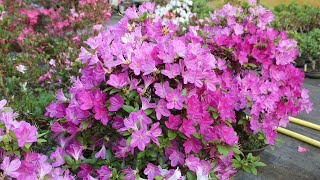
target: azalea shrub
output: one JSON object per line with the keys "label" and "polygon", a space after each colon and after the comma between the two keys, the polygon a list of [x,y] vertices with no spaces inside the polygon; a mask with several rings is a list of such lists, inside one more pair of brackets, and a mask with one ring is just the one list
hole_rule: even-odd
{"label": "azalea shrub", "polygon": [[[0,2],[0,40],[0,76],[0,98],[4,98],[25,118],[29,121],[36,119],[44,120],[44,107],[48,105],[54,98],[54,93],[57,89],[67,87],[71,85],[70,77],[74,77],[79,75],[79,70],[82,66],[81,63],[76,62],[81,47],[88,36],[97,35],[102,29],[104,24],[110,17],[111,10],[107,0],[85,1],[87,0],[75,1],[29,1],[5,0]],[[48,122],[43,124],[48,125]]]}
{"label": "azalea shrub", "polygon": [[[27,152],[16,159],[7,155],[1,166],[4,175],[20,179],[27,177],[43,177],[47,179],[123,179],[127,180],[144,179],[166,179],[170,180],[191,179],[230,179],[240,168],[256,173],[256,166],[265,165],[250,155],[246,156],[242,154],[236,129],[240,127],[249,132],[263,136],[268,144],[274,144],[277,135],[275,126],[286,126],[289,115],[295,115],[303,110],[312,111],[307,89],[302,89],[303,73],[292,65],[299,53],[296,41],[289,39],[286,33],[272,29],[269,24],[275,19],[271,11],[250,1],[237,8],[228,4],[205,19],[200,21],[197,26],[191,26],[180,36],[177,32],[179,28],[173,21],[163,19],[154,13],[155,5],[151,3],[145,3],[138,8],[128,8],[119,23],[88,39],[80,50],[79,59],[84,66],[79,77],[73,79],[74,83],[67,89],[61,89],[56,93],[56,98],[46,109],[45,115],[53,119],[51,131],[57,142],[45,157],[40,154]],[[20,164],[14,161],[25,162]]]}

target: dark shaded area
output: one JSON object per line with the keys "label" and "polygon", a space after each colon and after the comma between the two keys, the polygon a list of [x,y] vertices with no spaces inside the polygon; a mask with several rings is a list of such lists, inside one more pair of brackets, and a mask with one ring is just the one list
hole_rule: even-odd
{"label": "dark shaded area", "polygon": [[[320,180],[320,148],[315,147],[293,138],[280,134],[279,133],[279,138],[281,141],[280,145],[273,150],[269,147],[261,154],[261,161],[267,164],[267,167],[262,167],[258,169],[258,175],[249,174],[243,171],[239,172],[234,179],[237,180]],[[310,79],[306,78],[303,86],[309,90],[310,98],[313,103],[313,111],[308,114],[305,112],[300,113],[297,117],[298,118],[312,122],[320,125],[320,79]],[[287,130],[288,129],[320,141],[320,132],[315,130],[291,123],[287,125]],[[303,153],[297,152],[298,146],[300,146],[308,149],[310,151]]]}

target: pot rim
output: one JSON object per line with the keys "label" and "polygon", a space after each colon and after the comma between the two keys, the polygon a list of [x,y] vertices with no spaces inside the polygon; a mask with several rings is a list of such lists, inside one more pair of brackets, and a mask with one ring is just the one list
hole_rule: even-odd
{"label": "pot rim", "polygon": [[242,152],[258,152],[266,149],[269,145],[268,144],[263,147],[258,149],[250,150],[244,150],[243,148]]}

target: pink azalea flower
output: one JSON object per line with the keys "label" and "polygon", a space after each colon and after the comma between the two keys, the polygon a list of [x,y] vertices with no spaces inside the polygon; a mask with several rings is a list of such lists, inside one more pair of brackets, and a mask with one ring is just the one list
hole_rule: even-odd
{"label": "pink azalea flower", "polygon": [[108,109],[110,111],[117,111],[123,106],[124,102],[123,98],[118,94],[115,94],[117,95],[111,97],[109,100],[111,105]]}
{"label": "pink azalea flower", "polygon": [[132,133],[132,139],[130,143],[130,146],[133,147],[139,147],[137,148],[141,151],[144,151],[146,146],[150,143],[150,139],[148,135],[147,137],[147,133],[145,129],[141,129],[141,130],[136,131]]}
{"label": "pink azalea flower", "polygon": [[1,169],[2,171],[3,169],[3,174],[5,174],[9,176],[14,178],[18,178],[20,174],[17,170],[18,170],[21,164],[21,161],[18,159],[16,159],[10,162],[10,161],[9,157],[5,157],[3,160],[3,161],[0,167]]}
{"label": "pink azalea flower", "polygon": [[155,90],[155,94],[159,96],[161,98],[166,98],[167,94],[171,89],[169,86],[169,82],[167,81],[166,80],[163,84],[157,83],[156,82],[154,86]]}
{"label": "pink azalea flower", "polygon": [[100,158],[105,160],[106,158],[106,149],[104,145],[103,145],[100,151],[95,154],[95,158],[98,158],[96,159]]}
{"label": "pink azalea flower", "polygon": [[232,146],[233,145],[237,143],[238,142],[238,138],[237,134],[232,127],[231,127],[224,125],[220,127],[221,131],[221,136],[224,141],[228,144]]}
{"label": "pink azalea flower", "polygon": [[121,171],[125,173],[125,175],[124,180],[136,180],[136,171],[131,169],[130,167],[128,168],[127,168]]}
{"label": "pink azalea flower", "polygon": [[73,145],[70,145],[68,150],[67,151],[68,154],[73,157],[76,161],[82,158],[83,156],[82,157],[83,148],[82,146],[75,144],[71,144]]}
{"label": "pink azalea flower", "polygon": [[303,153],[308,151],[309,150],[300,146],[298,148],[298,152],[299,152]]}
{"label": "pink azalea flower", "polygon": [[183,119],[183,121],[182,125],[180,129],[180,131],[186,135],[186,136],[190,138],[192,134],[194,134],[196,131],[195,127],[193,125],[193,121],[185,119]]}
{"label": "pink azalea flower", "polygon": [[181,125],[182,121],[180,117],[180,115],[170,115],[168,119],[169,120],[165,122],[165,124],[167,127],[168,128],[174,130],[178,130],[178,127]]}
{"label": "pink azalea flower", "polygon": [[199,166],[200,167],[201,166],[200,159],[200,158],[193,156],[195,155],[190,155],[190,157],[189,155],[187,159],[186,157],[185,164],[191,171],[196,172]]}
{"label": "pink azalea flower", "polygon": [[63,104],[58,104],[52,101],[48,107],[46,107],[46,111],[45,116],[55,117],[58,118],[62,118],[65,114],[65,108]]}
{"label": "pink azalea flower", "polygon": [[20,125],[20,127],[14,130],[14,132],[18,140],[18,144],[21,148],[22,147],[26,144],[24,143],[29,143],[36,142],[37,140],[37,128],[33,126],[26,122],[22,122]]}
{"label": "pink azalea flower", "polygon": [[151,128],[147,133],[147,134],[151,139],[153,142],[159,146],[160,146],[160,144],[157,138],[158,137],[162,135],[162,131],[160,127],[159,129],[160,123],[158,122],[153,124],[152,124]]}
{"label": "pink azalea flower", "polygon": [[65,128],[57,121],[55,121],[51,128],[52,132],[53,131],[55,136],[65,131]]}
{"label": "pink azalea flower", "polygon": [[98,170],[97,171],[97,172],[99,175],[100,180],[105,180],[109,179],[112,175],[112,172],[108,166],[104,165]]}
{"label": "pink azalea flower", "polygon": [[156,107],[155,105],[156,116],[158,120],[160,120],[162,116],[168,117],[168,115],[169,117],[171,113],[170,112],[167,108],[167,102],[165,100],[161,99],[160,99],[157,105]]}
{"label": "pink azalea flower", "polygon": [[153,180],[155,176],[160,176],[161,174],[160,169],[159,167],[154,165],[155,164],[149,163],[148,163],[147,167],[144,171],[144,174],[148,176],[148,180]]}
{"label": "pink azalea flower", "polygon": [[175,166],[179,165],[183,165],[184,164],[184,160],[185,158],[184,154],[177,150],[175,150],[169,157],[169,158],[171,162],[171,166],[175,167]]}
{"label": "pink azalea flower", "polygon": [[93,92],[89,91],[84,91],[82,95],[79,98],[80,108],[83,110],[87,110],[92,109],[94,105],[94,100],[95,102]]}
{"label": "pink azalea flower", "polygon": [[185,153],[187,153],[187,154],[191,152],[192,151],[196,153],[197,153],[201,150],[202,146],[202,145],[201,141],[195,138],[191,138],[189,139],[183,143],[183,145],[185,149]]}
{"label": "pink azalea flower", "polygon": [[59,89],[56,95],[57,103],[62,103],[67,102],[68,99],[66,98],[64,94],[62,89]]}
{"label": "pink azalea flower", "polygon": [[7,104],[7,100],[4,99],[0,101],[0,109],[1,111],[3,107]]}
{"label": "pink azalea flower", "polygon": [[145,110],[151,108],[155,108],[156,107],[155,103],[150,103],[149,99],[148,99],[144,97],[140,97],[142,104],[142,106],[141,110]]}
{"label": "pink azalea flower", "polygon": [[180,67],[179,65],[175,63],[176,64],[166,64],[165,66],[165,70],[162,70],[161,72],[162,74],[167,76],[168,77],[170,78],[168,79],[172,79],[179,75],[180,75]]}
{"label": "pink azalea flower", "polygon": [[55,160],[52,164],[53,167],[58,167],[64,164],[65,164],[65,160],[63,156],[65,153],[63,149],[64,148],[58,147],[55,152],[51,153],[50,158],[50,159]]}
{"label": "pink azalea flower", "polygon": [[120,89],[129,84],[129,78],[127,73],[121,73],[117,75],[113,74],[111,74],[108,81],[107,80],[107,84],[119,89]]}
{"label": "pink azalea flower", "polygon": [[167,104],[167,108],[169,109],[173,109],[182,110],[183,108],[183,103],[185,99],[185,97],[181,94],[179,89],[176,89],[171,91],[167,94],[166,98],[168,102]]}

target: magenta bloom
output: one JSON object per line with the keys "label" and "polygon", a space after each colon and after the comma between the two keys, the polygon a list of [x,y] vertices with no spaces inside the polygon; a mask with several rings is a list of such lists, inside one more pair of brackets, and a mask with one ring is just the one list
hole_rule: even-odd
{"label": "magenta bloom", "polygon": [[66,98],[64,94],[62,89],[59,89],[56,95],[56,98],[58,103],[62,103],[67,102],[68,99]]}
{"label": "magenta bloom", "polygon": [[168,117],[168,115],[169,117],[171,113],[170,112],[167,108],[167,102],[165,100],[161,99],[160,99],[156,107],[155,106],[156,116],[158,120],[160,120],[162,116]]}
{"label": "magenta bloom", "polygon": [[81,106],[79,107],[83,110],[88,110],[93,108],[95,99],[94,98],[93,92],[89,91],[84,91],[86,92],[83,92],[79,99],[79,102]]}
{"label": "magenta bloom", "polygon": [[182,110],[183,108],[183,103],[185,99],[185,97],[181,94],[179,89],[176,89],[171,91],[167,94],[166,98],[168,102],[167,104],[167,108],[169,109],[173,109]]}
{"label": "magenta bloom", "polygon": [[96,159],[100,158],[105,160],[106,158],[106,149],[104,145],[103,145],[100,151],[95,154],[95,158],[98,158]]}
{"label": "magenta bloom", "polygon": [[49,106],[47,108],[46,106],[46,111],[45,116],[55,117],[58,118],[62,118],[65,114],[65,108],[63,104],[58,104],[54,102],[51,102]]}
{"label": "magenta bloom", "polygon": [[148,180],[153,180],[155,176],[159,176],[161,175],[160,168],[157,166],[151,163],[148,163],[147,168],[144,170],[144,174],[148,176]]}
{"label": "magenta bloom", "polygon": [[121,171],[124,172],[126,174],[124,178],[124,180],[136,180],[136,171],[131,169],[132,168],[127,168]]}
{"label": "magenta bloom", "polygon": [[5,174],[9,176],[14,178],[18,178],[20,174],[20,173],[16,171],[18,170],[21,164],[21,161],[18,159],[16,159],[10,162],[10,161],[9,157],[5,157],[3,160],[3,161],[0,167],[1,169],[2,171],[3,169],[3,174]]}
{"label": "magenta bloom", "polygon": [[68,154],[72,156],[75,160],[80,160],[78,159],[83,158],[82,154],[83,150],[83,147],[79,145],[75,144],[71,144],[73,145],[70,145],[68,150],[67,151]]}
{"label": "magenta bloom", "polygon": [[168,121],[165,122],[165,124],[168,128],[173,130],[177,130],[179,126],[180,126],[182,122],[180,118],[180,115],[170,115]]}
{"label": "magenta bloom", "polygon": [[221,136],[224,141],[228,144],[232,146],[233,145],[238,142],[238,138],[237,134],[232,127],[230,127],[225,125],[221,127],[220,126],[221,132]]}
{"label": "magenta bloom", "polygon": [[117,95],[111,97],[109,100],[111,105],[108,109],[110,111],[117,111],[123,106],[124,102],[123,98],[118,94],[115,94]]}
{"label": "magenta bloom", "polygon": [[26,122],[21,122],[20,127],[14,130],[14,132],[18,140],[18,144],[21,148],[22,147],[26,144],[24,143],[29,143],[36,142],[37,140],[37,128],[33,126]]}
{"label": "magenta bloom", "polygon": [[165,70],[162,70],[161,74],[162,72],[162,74],[167,76],[168,77],[170,78],[168,79],[172,79],[179,75],[180,75],[180,66],[177,64],[166,64],[165,66]]}
{"label": "magenta bloom", "polygon": [[0,110],[6,105],[7,101],[7,100],[4,99],[0,101]]}
{"label": "magenta bloom", "polygon": [[104,165],[105,166],[100,166],[102,167],[98,170],[97,171],[97,172],[99,175],[100,180],[105,180],[109,179],[112,175],[112,172],[108,166]]}
{"label": "magenta bloom", "polygon": [[167,81],[166,80],[163,84],[157,83],[156,82],[154,86],[155,90],[155,94],[159,96],[161,98],[166,98],[167,94],[171,89],[169,85],[169,82]]}
{"label": "magenta bloom", "polygon": [[197,153],[201,150],[202,146],[202,145],[201,141],[195,138],[191,138],[189,139],[186,141],[185,141],[183,145],[185,149],[185,153],[187,153],[187,154],[191,152],[192,151],[196,153]]}
{"label": "magenta bloom", "polygon": [[150,143],[150,139],[148,135],[147,137],[147,133],[145,129],[141,129],[141,130],[136,131],[132,133],[132,139],[130,143],[130,146],[133,147],[139,147],[137,148],[141,151],[144,151],[145,147]]}
{"label": "magenta bloom", "polygon": [[170,156],[169,157],[169,158],[171,162],[171,166],[175,167],[175,166],[179,165],[183,165],[184,164],[184,160],[185,158],[184,154],[177,150],[174,150]]}
{"label": "magenta bloom", "polygon": [[64,164],[65,164],[65,160],[63,156],[65,154],[64,150],[60,147],[58,148],[57,148],[55,152],[51,153],[50,158],[50,159],[54,160],[55,158],[55,162],[53,163],[52,164],[53,167],[58,167]]}
{"label": "magenta bloom", "polygon": [[183,119],[183,121],[180,131],[186,135],[186,136],[190,138],[192,134],[194,134],[196,131],[195,127],[193,125],[193,121],[185,119]]}
{"label": "magenta bloom", "polygon": [[127,73],[121,73],[117,75],[113,74],[111,74],[108,81],[107,80],[107,84],[119,89],[120,89],[125,86],[129,84],[129,78]]}
{"label": "magenta bloom", "polygon": [[160,144],[157,138],[158,137],[162,135],[162,131],[160,127],[159,129],[160,123],[158,122],[153,124],[152,124],[151,128],[147,133],[147,134],[151,139],[153,142],[159,146],[160,146]]}

